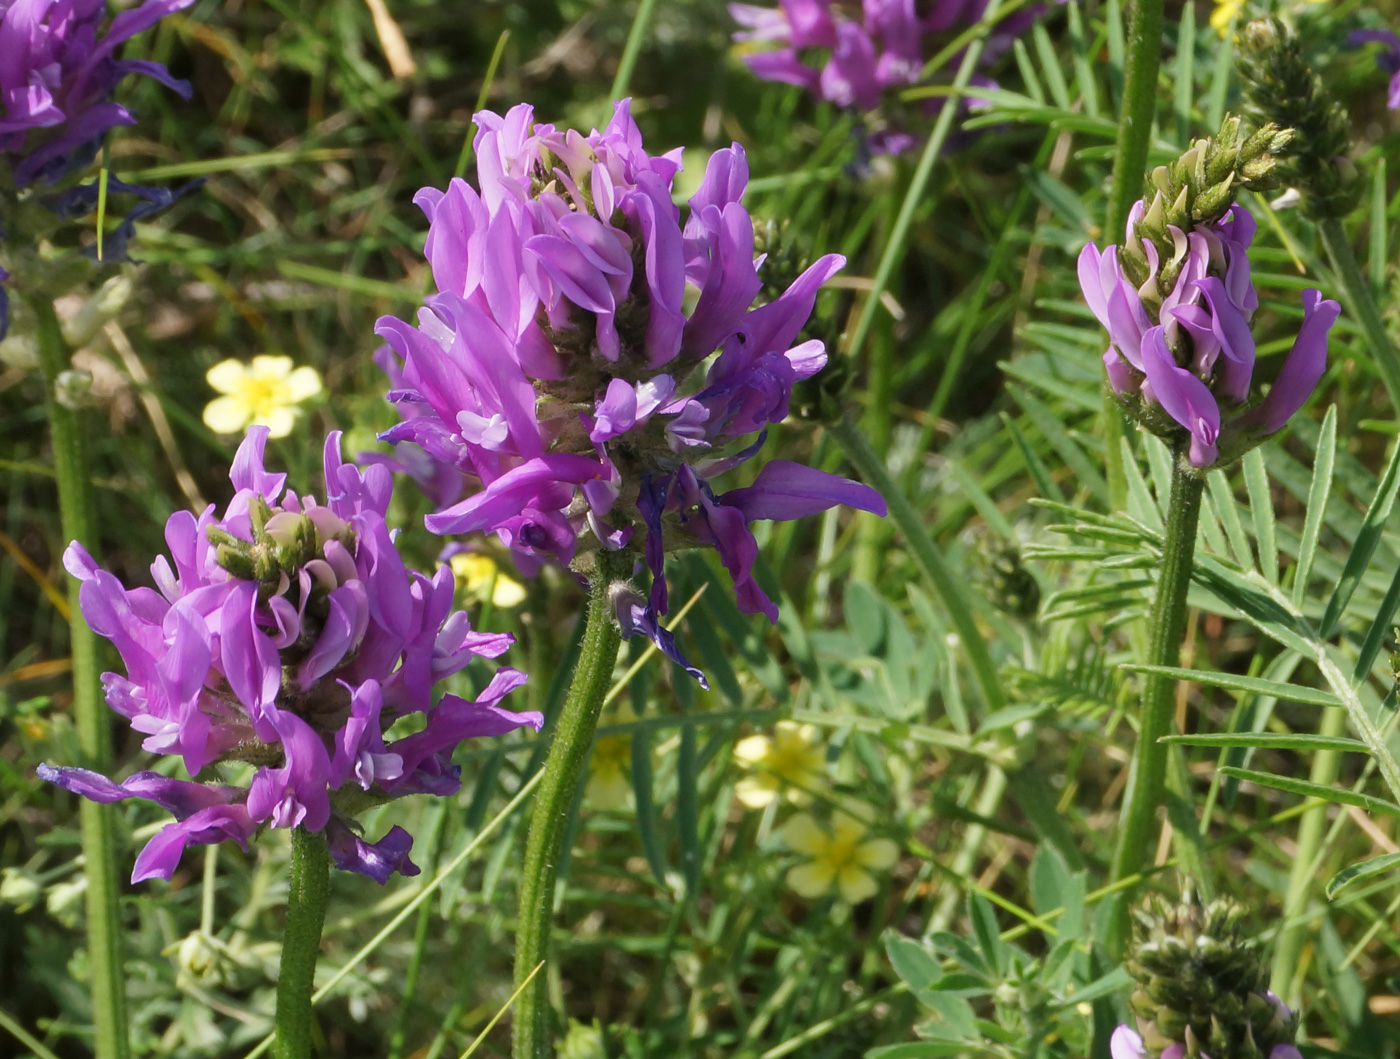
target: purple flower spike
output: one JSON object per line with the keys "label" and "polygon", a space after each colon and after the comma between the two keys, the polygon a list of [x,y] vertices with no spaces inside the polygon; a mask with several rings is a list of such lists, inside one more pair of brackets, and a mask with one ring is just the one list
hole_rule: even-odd
{"label": "purple flower spike", "polygon": [[[1078,278],[1088,306],[1110,337],[1103,357],[1108,381],[1128,412],[1145,427],[1171,440],[1189,440],[1187,457],[1194,468],[1203,469],[1234,458],[1279,429],[1303,406],[1325,369],[1328,333],[1340,307],[1314,290],[1304,293],[1304,322],[1277,382],[1260,402],[1253,380],[1256,351],[1251,319],[1258,306],[1247,254],[1257,227],[1249,213],[1237,204],[1218,220],[1186,232],[1167,225],[1166,251],[1137,233],[1147,209],[1141,201],[1131,211],[1123,247],[1083,247],[1078,260]],[[1135,278],[1130,279],[1124,261],[1137,261]],[[1162,264],[1171,249],[1174,278]]]}
{"label": "purple flower spike", "polygon": [[[438,534],[496,533],[528,576],[550,561],[568,564],[579,553],[637,547],[653,580],[644,609],[617,608],[623,631],[648,635],[666,655],[698,677],[661,621],[669,602],[665,579],[666,553],[688,546],[714,547],[733,577],[740,609],[776,618],[776,607],[751,577],[758,547],[748,525],[758,519],[793,519],[843,504],[884,514],[883,500],[866,486],[785,461],[772,461],[751,485],[718,494],[712,482],[756,455],[769,428],[787,418],[793,385],[819,372],[827,360],[822,342],[802,337],[821,288],[846,263],[838,254],[821,257],[763,305],[765,256],[756,255],[753,220],[742,204],[749,177],[745,151],[737,144],[713,153],[685,215],[672,202],[680,152],[650,156],[624,100],[605,129],[586,135],[535,122],[531,107],[476,115],[479,191],[457,180],[445,191],[424,188],[416,198],[430,221],[426,249],[439,288],[418,314],[416,325],[388,316],[376,325],[393,352],[378,358],[391,378],[391,397],[405,419],[382,437],[404,448],[402,464],[439,504],[425,526]],[[836,42],[841,30],[820,0],[785,3],[800,38]],[[406,757],[400,786],[453,784],[432,749],[416,765]],[[753,32],[766,35],[776,23],[754,14]],[[431,743],[432,723],[409,744]],[[852,80],[873,76],[872,70],[847,70]]]}
{"label": "purple flower spike", "polygon": [[[729,14],[741,28],[732,38],[741,46],[742,60],[759,79],[801,86],[822,100],[857,111],[872,126],[862,139],[867,153],[896,154],[916,147],[920,138],[909,130],[911,111],[896,95],[911,85],[948,82],[960,51],[947,68],[925,71],[926,62],[942,52],[964,30],[979,21],[987,4],[981,0],[944,0],[917,4],[912,0],[866,0],[859,4],[822,0],[780,0],[777,9],[741,3],[728,4]],[[982,64],[990,64],[1007,51],[1047,5],[1036,4],[997,21],[982,50]],[[930,120],[944,104],[932,99],[922,106],[922,117]],[[975,84],[995,85],[982,74],[974,74]],[[975,102],[969,99],[959,105],[971,109]]]}
{"label": "purple flower spike", "polygon": [[[233,839],[243,846],[260,826],[326,831],[337,865],[384,882],[390,873],[417,874],[408,854],[412,839],[399,827],[373,845],[356,838],[344,814],[348,808],[422,792],[449,793],[458,787],[450,756],[461,741],[541,724],[539,714],[509,712],[499,702],[526,678],[504,668],[476,701],[434,693],[434,686],[478,658],[498,657],[513,642],[509,635],[474,633],[465,612],[452,610],[453,576],[444,568],[432,577],[407,569],[384,522],[393,482],[383,466],[357,469],[341,462],[338,433],[330,434],[322,451],[328,503],[287,490],[285,476],[264,469],[265,428],[254,428],[240,447],[229,476],[236,493],[219,519],[212,506],[199,515],[176,513],[165,529],[171,554],[151,566],[159,591],[126,588],[75,541],[63,556],[66,569],[83,582],[79,600],[90,626],[116,644],[128,673],[103,675],[108,702],[145,735],[147,750],[181,754],[192,776],[221,759],[248,761],[258,765],[247,788],[208,784],[141,771],[120,784],[88,770],[40,765],[39,777],[98,802],[136,797],[157,803],[177,818],[140,853],[133,880],[171,876],[186,846]],[[385,745],[384,734],[396,719],[411,714],[427,719],[420,732]]]}

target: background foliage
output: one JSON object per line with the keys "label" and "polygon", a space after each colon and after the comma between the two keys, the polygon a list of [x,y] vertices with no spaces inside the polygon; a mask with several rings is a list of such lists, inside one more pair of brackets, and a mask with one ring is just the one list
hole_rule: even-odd
{"label": "background foliage", "polygon": [[[1111,1017],[1126,981],[1091,946],[1134,722],[1133,656],[1160,546],[1168,457],[1153,439],[1129,437],[1130,508],[1108,516],[1100,410],[1102,336],[1078,294],[1072,258],[1099,231],[1121,79],[1121,18],[1116,2],[1059,7],[996,68],[1001,91],[965,123],[918,203],[909,249],[881,297],[843,395],[951,562],[994,660],[1003,702],[989,702],[941,600],[890,525],[838,515],[770,529],[759,577],[784,595],[778,628],[739,615],[717,565],[698,555],[682,561],[678,598],[698,597],[680,632],[714,688],[707,693],[632,650],[594,760],[624,777],[631,793],[579,801],[550,991],[571,1021],[564,1055],[593,1056],[1084,1056],[1093,1020]],[[169,510],[223,498],[232,443],[201,424],[208,367],[229,356],[283,353],[322,372],[327,394],[272,457],[310,484],[324,429],[344,428],[353,453],[394,420],[372,357],[376,316],[411,312],[429,282],[414,191],[470,170],[469,114],[529,100],[543,121],[601,125],[636,9],[604,0],[460,5],[408,0],[392,5],[417,72],[395,78],[369,8],[359,0],[228,0],[167,18],[143,46],[196,86],[191,105],[142,82],[129,91],[142,123],[113,141],[114,172],[150,183],[207,174],[208,184],[140,234],[136,298],[82,357],[92,374],[101,556],[127,583],[143,583]],[[1210,477],[1177,719],[1182,733],[1154,887],[1236,896],[1275,947],[1274,989],[1304,1007],[1305,1054],[1391,1055],[1400,1041],[1400,887],[1390,621],[1400,595],[1395,416],[1357,326],[1343,315],[1314,410],[1240,466]],[[37,375],[11,365],[0,370],[0,547],[0,733],[0,1021],[39,1038],[26,1046],[0,1029],[0,1052],[82,1055],[87,1025],[75,801],[35,779],[38,762],[72,757],[56,507]],[[327,1054],[458,1055],[507,1001],[521,814],[502,811],[540,762],[539,743],[519,741],[462,754],[465,791],[451,805],[399,804],[384,811],[416,835],[422,876],[377,889],[363,877],[336,877],[319,983],[347,967],[320,1006]],[[788,88],[758,83],[733,56],[720,4],[658,2],[629,81],[635,113],[653,150],[686,144],[686,174],[697,181],[708,149],[741,141],[755,176],[747,205],[769,221],[777,266],[839,250],[851,264],[820,302],[814,332],[847,353],[915,162],[863,158],[851,119]],[[268,1032],[286,882],[280,833],[242,853],[191,854],[174,880],[124,892],[137,1054],[242,1056]],[[750,809],[735,795],[747,772],[732,748],[784,717],[814,726],[828,781],[805,799],[817,819],[854,811],[902,851],[872,900],[803,899],[788,887],[787,799]],[[1352,111],[1356,163],[1369,189],[1348,228],[1394,333],[1400,129],[1371,56],[1344,47],[1349,30],[1397,22],[1394,3],[1297,5],[1319,71]],[[1209,4],[1172,5],[1153,160],[1164,161],[1238,105],[1229,40],[1208,27]],[[1302,218],[1251,199],[1262,224],[1254,255],[1263,371],[1292,343],[1303,286],[1336,296],[1330,263]],[[533,707],[558,708],[583,597],[564,576],[546,576],[514,607],[479,606],[480,626],[517,632]],[[795,419],[778,430],[778,449],[842,467],[819,423]],[[439,546],[420,526],[426,503],[403,487],[395,516],[425,564]],[[113,806],[133,844],[158,826],[149,806]],[[123,729],[118,760],[144,768],[139,742]],[[505,1054],[506,1036],[496,1027],[481,1054]]]}

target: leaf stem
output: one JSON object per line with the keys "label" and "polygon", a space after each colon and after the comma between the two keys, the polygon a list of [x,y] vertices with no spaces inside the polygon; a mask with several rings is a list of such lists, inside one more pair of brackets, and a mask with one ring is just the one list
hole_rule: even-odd
{"label": "leaf stem", "polygon": [[326,912],[329,887],[329,853],[324,834],[299,827],[291,832],[291,866],[288,900],[288,916],[283,942],[276,1000],[274,1056],[278,1059],[309,1059],[311,1054],[312,998],[315,971]]}
{"label": "leaf stem", "polygon": [[[1144,676],[1137,743],[1128,778],[1111,877],[1115,882],[1144,871],[1163,796],[1169,747],[1159,739],[1170,732],[1176,679],[1150,672]],[[1158,586],[1150,615],[1147,665],[1178,667],[1186,621],[1186,600],[1190,583],[1204,479],[1187,464],[1184,451],[1175,454]],[[1126,941],[1126,902],[1121,904],[1123,915],[1115,927],[1123,932],[1110,937],[1120,943]],[[1121,952],[1110,941],[1110,954],[1116,958]]]}
{"label": "leaf stem", "polygon": [[1318,232],[1336,271],[1342,297],[1348,310],[1360,323],[1372,352],[1373,359],[1387,389],[1394,407],[1400,410],[1400,357],[1391,339],[1376,303],[1340,221],[1334,217],[1317,221]]}
{"label": "leaf stem", "polygon": [[[530,821],[521,875],[514,972],[515,985],[522,986],[548,956],[550,931],[553,919],[557,867],[581,770],[590,753],[597,722],[611,679],[620,643],[609,600],[610,583],[631,573],[631,553],[598,551],[590,578],[590,595],[582,646],[570,688],[557,720]],[[553,1054],[549,1036],[546,976],[540,974],[521,991],[513,1012],[513,1056],[517,1059],[548,1059]]]}
{"label": "leaf stem", "polygon": [[[125,1059],[129,1055],[113,818],[113,810],[82,798],[79,808],[82,846],[86,864],[86,908],[95,1034],[94,1048],[97,1059]],[[71,366],[71,354],[50,299],[39,293],[26,298],[37,324],[37,337],[59,498],[60,521],[64,541],[78,541],[96,551],[88,461],[82,423],[76,411],[58,399],[59,376]],[[96,638],[82,616],[79,600],[80,581],[67,578],[73,685],[73,715],[84,767],[106,773],[111,759],[110,719],[101,696]]]}

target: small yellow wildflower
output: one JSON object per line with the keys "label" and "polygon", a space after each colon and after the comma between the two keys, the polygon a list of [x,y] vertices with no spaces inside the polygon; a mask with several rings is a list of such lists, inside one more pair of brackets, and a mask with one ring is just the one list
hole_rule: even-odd
{"label": "small yellow wildflower", "polygon": [[763,808],[775,800],[783,789],[787,787],[787,800],[800,805],[810,800],[807,790],[820,787],[824,779],[825,750],[817,741],[816,726],[788,721],[778,721],[771,739],[764,735],[754,735],[741,740],[734,748],[734,758],[754,773],[736,785],[736,796],[748,808]]}
{"label": "small yellow wildflower", "polygon": [[292,358],[284,356],[258,355],[247,365],[233,359],[223,361],[209,369],[206,377],[210,386],[222,395],[209,402],[203,412],[204,423],[213,431],[224,434],[239,434],[252,425],[268,426],[271,437],[280,438],[289,435],[300,410],[295,406],[321,392],[323,383],[315,369],[306,366],[294,368]]}
{"label": "small yellow wildflower", "polygon": [[843,900],[852,905],[872,897],[879,888],[870,871],[882,871],[894,866],[900,850],[893,841],[881,838],[866,839],[867,826],[852,815],[837,812],[829,830],[822,827],[809,814],[800,813],[791,818],[782,830],[782,837],[790,848],[809,859],[787,871],[787,884],[802,897],[815,900],[827,893],[835,883]]}
{"label": "small yellow wildflower", "polygon": [[[584,794],[589,804],[598,809],[621,809],[628,806],[633,789],[629,780],[632,758],[632,740],[629,734],[601,735],[595,739],[589,766],[589,778]],[[615,712],[608,723],[624,723],[636,719],[636,713],[628,706],[624,705]]]}
{"label": "small yellow wildflower", "polygon": [[1210,17],[1210,24],[1223,39],[1229,32],[1232,22],[1241,16],[1246,5],[1246,0],[1216,0],[1216,6]]}
{"label": "small yellow wildflower", "polygon": [[452,556],[449,561],[457,585],[467,595],[483,600],[490,591],[492,605],[497,608],[505,609],[517,606],[526,598],[526,591],[523,585],[506,574],[491,557],[485,554],[472,552],[461,552]]}

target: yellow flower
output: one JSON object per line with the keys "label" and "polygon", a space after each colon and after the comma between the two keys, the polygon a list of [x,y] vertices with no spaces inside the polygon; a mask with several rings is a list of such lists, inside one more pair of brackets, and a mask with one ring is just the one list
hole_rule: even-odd
{"label": "yellow flower", "polygon": [[[632,740],[629,734],[599,736],[595,739],[589,766],[589,778],[584,794],[589,804],[598,809],[622,809],[628,805],[632,792],[630,777],[632,754]],[[624,723],[636,719],[636,713],[625,704],[614,713],[609,723]]]}
{"label": "yellow flower", "polygon": [[787,871],[787,884],[802,897],[812,899],[821,897],[836,883],[842,899],[852,905],[869,898],[877,892],[878,886],[870,871],[882,871],[894,866],[900,850],[894,842],[883,838],[866,839],[867,826],[852,815],[837,812],[829,830],[823,828],[809,814],[800,813],[791,818],[782,830],[782,837],[790,848],[809,859]]}
{"label": "yellow flower", "polygon": [[289,434],[299,411],[295,406],[321,392],[323,383],[315,369],[308,367],[294,368],[292,358],[284,356],[260,355],[253,358],[249,366],[230,358],[209,369],[206,378],[211,387],[222,395],[209,402],[203,412],[204,423],[214,432],[226,434],[240,434],[251,425],[267,425],[271,437],[280,438]]}
{"label": "yellow flower", "polygon": [[800,804],[811,799],[805,791],[822,786],[824,778],[825,749],[817,743],[817,730],[814,725],[779,720],[772,736],[754,735],[741,740],[734,748],[734,758],[755,773],[736,784],[736,796],[748,808],[762,808],[776,799],[785,786],[788,800]]}
{"label": "yellow flower", "polygon": [[1223,39],[1228,33],[1232,22],[1242,15],[1247,0],[1216,0],[1216,6],[1210,17],[1210,24]]}
{"label": "yellow flower", "polygon": [[490,591],[492,606],[503,609],[515,607],[525,599],[526,593],[524,586],[504,573],[491,557],[482,553],[462,552],[452,556],[449,561],[457,585],[467,595],[483,600]]}

